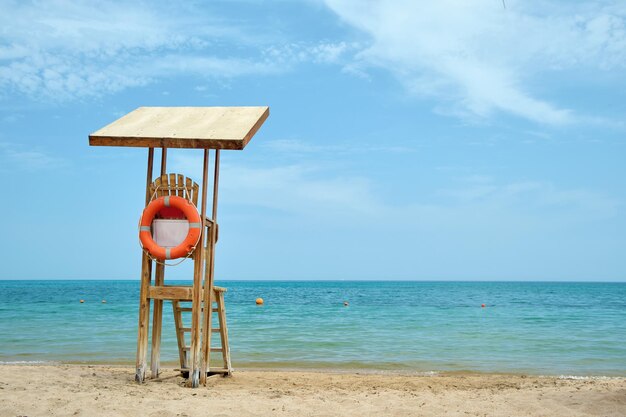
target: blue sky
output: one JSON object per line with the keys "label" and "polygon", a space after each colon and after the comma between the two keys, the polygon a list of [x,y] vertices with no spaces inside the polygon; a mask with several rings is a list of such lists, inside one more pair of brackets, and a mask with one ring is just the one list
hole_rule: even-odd
{"label": "blue sky", "polygon": [[[218,279],[617,280],[626,280],[626,3],[618,1],[506,1],[506,9],[500,0],[440,1],[311,0],[307,1],[118,2],[0,1],[0,174],[3,178],[4,198],[0,210],[1,279],[138,279],[141,264],[136,225],[143,207],[146,149],[88,147],[87,135],[139,106],[269,105],[272,115],[244,151],[224,151],[219,213],[221,233],[216,262]],[[169,170],[200,178],[201,151],[170,151]],[[170,278],[190,278],[191,262],[167,271]]]}

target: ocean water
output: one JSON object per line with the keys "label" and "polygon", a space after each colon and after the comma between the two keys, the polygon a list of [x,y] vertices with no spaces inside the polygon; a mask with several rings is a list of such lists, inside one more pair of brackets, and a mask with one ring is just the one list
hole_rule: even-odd
{"label": "ocean water", "polygon": [[[459,371],[537,374],[541,375],[626,376],[626,283],[412,282],[334,282],[222,281],[217,284],[227,287],[226,306],[233,366],[237,368],[303,368],[416,372],[455,372]],[[139,281],[0,281],[0,363],[43,362],[134,364],[135,359]],[[175,365],[178,358],[171,305],[165,301],[162,352],[162,363]],[[264,297],[265,305],[255,306],[256,297]]]}

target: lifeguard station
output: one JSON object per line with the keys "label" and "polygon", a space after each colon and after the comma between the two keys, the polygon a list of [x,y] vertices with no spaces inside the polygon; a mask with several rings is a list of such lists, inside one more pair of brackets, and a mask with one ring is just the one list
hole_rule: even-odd
{"label": "lifeguard station", "polygon": [[[140,383],[145,380],[149,332],[150,306],[153,302],[151,353],[151,377],[158,378],[160,367],[160,347],[162,327],[163,300],[171,300],[178,344],[181,373],[188,378],[188,386],[195,387],[206,382],[207,375],[232,373],[224,301],[224,288],[214,286],[215,245],[218,239],[217,213],[220,153],[222,149],[243,150],[269,115],[269,107],[140,107],[89,136],[90,146],[148,147],[145,208],[140,221],[139,237],[143,247],[140,292],[139,316],[135,380]],[[167,148],[184,148],[203,149],[204,153],[201,185],[181,174],[166,173]],[[172,259],[183,259],[188,257],[194,261],[192,286],[164,286],[165,268]],[[214,150],[214,169],[211,218],[207,217],[207,197],[210,150]],[[161,148],[160,176],[153,180],[154,148]],[[211,351],[221,352],[223,366],[210,367]],[[220,347],[211,347],[211,333],[220,333]],[[217,313],[218,326],[214,327],[213,313]],[[190,313],[190,324],[185,323],[185,313]],[[201,208],[199,214],[197,208],[199,195]]]}

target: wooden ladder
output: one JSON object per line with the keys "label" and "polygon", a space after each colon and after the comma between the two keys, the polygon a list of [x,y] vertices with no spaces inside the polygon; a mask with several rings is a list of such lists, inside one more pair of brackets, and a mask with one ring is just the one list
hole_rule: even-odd
{"label": "wooden ladder", "polygon": [[[224,298],[225,288],[214,286],[214,295],[211,300],[211,304],[212,312],[217,313],[217,317],[218,327],[211,327],[211,333],[219,333],[220,346],[216,347],[210,347],[211,352],[222,352],[223,367],[216,367],[211,364],[207,365],[207,375],[212,375],[221,374],[225,376],[231,376],[233,370],[231,364],[226,317]],[[183,300],[172,300],[172,304],[179,352],[180,366],[179,370],[186,379],[189,374],[189,357],[190,347],[186,342],[185,333],[191,333],[191,325],[185,325],[185,322],[191,322],[189,317],[186,321],[183,317],[183,313],[191,313],[192,309],[191,301]]]}

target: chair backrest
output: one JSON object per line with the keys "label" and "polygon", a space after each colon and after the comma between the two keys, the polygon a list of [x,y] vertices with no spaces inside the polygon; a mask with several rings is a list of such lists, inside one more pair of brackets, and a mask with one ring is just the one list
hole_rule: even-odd
{"label": "chair backrest", "polygon": [[181,174],[169,173],[171,174],[165,174],[155,179],[150,186],[151,200],[162,196],[175,195],[191,200],[197,207],[199,187],[197,183]]}

